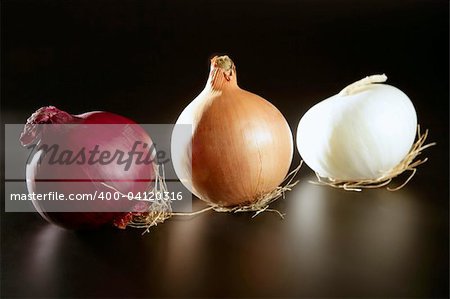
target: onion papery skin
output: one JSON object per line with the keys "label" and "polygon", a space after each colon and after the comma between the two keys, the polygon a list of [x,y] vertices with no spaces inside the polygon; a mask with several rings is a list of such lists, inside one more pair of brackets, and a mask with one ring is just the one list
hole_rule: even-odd
{"label": "onion papery skin", "polygon": [[212,58],[210,75],[204,90],[183,110],[176,124],[192,124],[192,136],[179,136],[174,132],[172,136],[172,157],[176,173],[186,187],[199,198],[211,204],[228,207],[254,203],[265,194],[274,190],[284,179],[290,167],[293,153],[293,145],[292,134],[288,124],[279,110],[269,102],[257,95],[238,87],[234,63],[226,56]]}
{"label": "onion papery skin", "polygon": [[357,92],[347,95],[340,93],[320,102],[307,111],[299,122],[297,133],[297,147],[304,162],[320,176],[338,181],[351,181],[376,180],[387,174],[402,161],[409,152],[414,142],[417,128],[417,117],[413,104],[406,94],[397,88],[386,84],[369,84]]}
{"label": "onion papery skin", "polygon": [[[21,141],[24,146],[37,142],[51,144],[56,140],[61,149],[69,149],[76,153],[83,147],[90,150],[96,145],[100,145],[101,150],[113,152],[117,150],[128,152],[132,146],[131,140],[139,140],[151,145],[152,141],[144,129],[128,118],[113,113],[98,111],[85,113],[80,115],[71,115],[54,107],[50,106],[41,108],[29,118],[21,137]],[[148,191],[154,183],[155,175],[153,166],[132,164],[127,172],[114,163],[103,165],[72,164],[68,165],[49,165],[49,155],[45,155],[43,159],[38,163],[39,159],[43,154],[42,150],[35,152],[26,169],[27,188],[30,193],[43,194],[50,192],[57,192],[65,194],[91,194],[105,192],[112,193],[116,190],[124,194]],[[42,217],[50,222],[69,229],[91,229],[114,223],[121,228],[125,228],[127,223],[121,220],[128,214],[126,211],[137,205],[142,206],[142,202],[131,201],[121,197],[120,202],[96,200],[97,201],[79,203],[88,206],[94,212],[48,212],[51,202],[41,201],[33,201],[33,205]],[[70,126],[60,126],[65,130],[61,132],[49,131],[38,132],[35,124],[79,124],[72,130]],[[116,126],[80,126],[84,125],[98,125],[96,124],[126,125],[127,131],[117,133]],[[118,212],[98,212],[100,205],[113,205]],[[52,126],[43,126],[44,130],[54,130]],[[49,184],[54,180],[48,178],[59,178],[53,184]]]}

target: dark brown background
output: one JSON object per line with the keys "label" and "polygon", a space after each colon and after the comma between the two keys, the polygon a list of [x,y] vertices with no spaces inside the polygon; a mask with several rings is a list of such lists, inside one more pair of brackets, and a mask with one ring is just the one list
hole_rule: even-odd
{"label": "dark brown background", "polygon": [[[213,54],[228,53],[237,64],[241,86],[268,99],[284,113],[294,133],[301,116],[315,103],[337,92],[346,85],[367,75],[386,72],[390,83],[408,94],[416,106],[420,124],[430,130],[430,140],[439,144],[425,152],[430,161],[422,166],[410,184],[400,191],[370,190],[356,194],[308,184],[314,173],[304,165],[299,174],[300,184],[274,207],[288,214],[284,221],[271,214],[257,216],[209,213],[190,219],[172,219],[142,237],[139,230],[106,230],[81,233],[66,231],[46,223],[36,214],[1,213],[1,297],[83,298],[116,297],[350,297],[448,297],[449,267],[448,191],[449,17],[448,1],[425,0],[419,1],[352,1],[348,0],[270,1],[45,1],[3,0],[2,5],[2,123],[23,123],[32,112],[41,106],[51,104],[74,114],[94,110],[105,110],[122,114],[141,123],[171,123],[204,86],[208,71],[208,60]],[[295,152],[295,164],[300,160]],[[195,209],[203,205],[196,201]]]}

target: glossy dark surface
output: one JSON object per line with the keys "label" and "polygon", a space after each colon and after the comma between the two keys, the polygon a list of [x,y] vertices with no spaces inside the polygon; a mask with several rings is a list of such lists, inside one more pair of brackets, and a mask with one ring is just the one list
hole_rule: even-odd
{"label": "glossy dark surface", "polygon": [[[217,53],[228,53],[238,67],[240,86],[269,100],[284,113],[295,135],[297,123],[311,105],[336,93],[346,85],[367,75],[385,72],[389,83],[403,90],[413,100],[421,126],[430,129],[429,140],[439,144],[423,153],[430,158],[406,187],[395,193],[383,189],[349,192],[308,184],[315,176],[306,165],[300,170],[298,187],[272,206],[286,213],[284,221],[269,212],[252,219],[250,214],[229,215],[209,212],[193,218],[174,218],[143,235],[136,229],[83,232],[67,231],[46,223],[38,214],[1,213],[1,298],[40,298],[239,297],[448,297],[449,267],[449,195],[448,156],[449,60],[448,1],[213,1],[21,1],[2,1],[2,123],[23,123],[36,108],[50,104],[75,114],[93,110],[105,110],[121,114],[141,123],[171,123],[204,86],[207,77],[210,57]],[[204,205],[196,200],[194,208],[199,210]],[[295,152],[295,164],[300,160]]]}

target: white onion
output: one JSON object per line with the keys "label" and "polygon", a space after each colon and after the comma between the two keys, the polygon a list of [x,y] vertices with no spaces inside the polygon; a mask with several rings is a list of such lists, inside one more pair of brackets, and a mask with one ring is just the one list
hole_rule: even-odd
{"label": "white onion", "polygon": [[324,100],[312,107],[300,120],[297,133],[297,147],[306,164],[311,168],[321,177],[344,181],[376,180],[387,176],[408,154],[414,142],[417,128],[417,117],[413,104],[405,93],[395,87],[385,84],[373,84],[386,81],[386,75],[377,75],[366,78],[348,86],[338,94]]}

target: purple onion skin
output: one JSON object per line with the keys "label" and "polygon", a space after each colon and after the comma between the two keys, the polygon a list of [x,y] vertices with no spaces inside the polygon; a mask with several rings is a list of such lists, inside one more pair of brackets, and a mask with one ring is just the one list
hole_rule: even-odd
{"label": "purple onion skin", "polygon": [[[117,150],[128,152],[132,148],[134,141],[138,140],[151,146],[153,142],[144,129],[128,118],[113,113],[98,111],[85,113],[80,115],[71,115],[52,106],[39,108],[28,120],[20,139],[23,146],[27,146],[39,142],[52,144],[52,136],[58,135],[58,143],[62,148],[69,149],[76,153],[83,147],[90,150],[96,145],[113,153]],[[139,164],[132,163],[128,171],[114,163],[90,165],[83,164],[57,165],[49,165],[47,154],[38,164],[38,159],[29,159],[33,161],[27,165],[26,171],[28,191],[43,194],[50,192],[88,194],[104,192],[113,192],[117,190],[124,194],[142,192],[149,190],[153,183],[155,176],[153,165]],[[119,202],[98,200],[91,202],[80,202],[80,204],[89,205],[89,209],[95,212],[47,212],[47,207],[52,202],[44,201],[33,201],[33,205],[42,217],[48,221],[68,229],[94,229],[102,226],[120,223],[119,227],[124,229],[129,219],[129,213],[123,212],[135,206],[136,202],[121,198]],[[65,132],[43,132],[37,124],[130,124],[126,132],[119,132],[108,126],[89,126],[85,129],[77,125],[75,130],[64,126]],[[121,212],[98,212],[99,205],[114,205],[114,209]],[[55,184],[48,183],[48,177],[58,178]],[[83,182],[82,186],[70,184],[75,181]],[[102,183],[114,188],[113,190]],[[41,185],[39,181],[46,181]],[[145,151],[142,147],[137,149]],[[34,154],[39,155],[40,151]]]}

